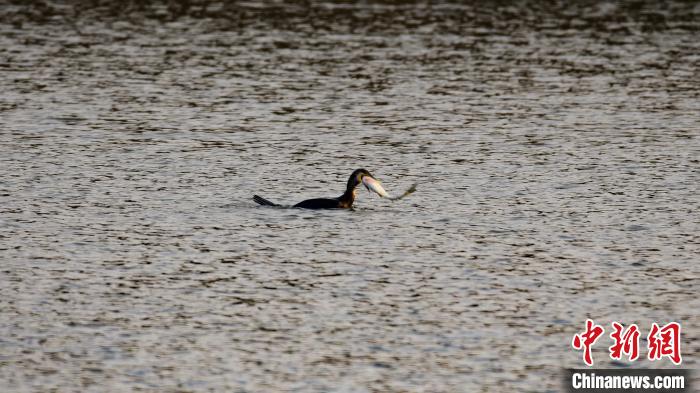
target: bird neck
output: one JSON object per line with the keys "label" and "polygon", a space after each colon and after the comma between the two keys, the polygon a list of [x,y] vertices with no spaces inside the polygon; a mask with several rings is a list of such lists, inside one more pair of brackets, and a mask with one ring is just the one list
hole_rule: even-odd
{"label": "bird neck", "polygon": [[357,193],[356,186],[352,186],[349,184],[347,189],[339,199],[340,202],[343,207],[352,207],[353,204]]}

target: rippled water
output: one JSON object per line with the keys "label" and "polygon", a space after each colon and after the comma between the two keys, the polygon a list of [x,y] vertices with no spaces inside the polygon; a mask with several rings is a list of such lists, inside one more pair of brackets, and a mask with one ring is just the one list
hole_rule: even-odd
{"label": "rippled water", "polygon": [[[700,7],[691,3],[523,4],[517,7],[488,3],[477,6],[320,3],[311,5],[180,3],[146,6],[94,2],[89,5],[6,3],[0,18],[0,325],[0,384],[8,391],[350,391],[559,391],[561,367],[582,367],[581,355],[569,345],[588,317],[599,323],[638,323],[644,336],[651,322],[682,322],[684,367],[698,368],[699,341],[700,169]],[[351,170],[366,167],[395,195],[417,181],[418,192],[395,203],[361,192],[355,211],[309,211],[258,207],[251,198],[254,193],[287,205],[312,197],[340,195]],[[597,367],[623,367],[608,360],[606,340],[593,351]],[[638,360],[634,367],[670,367],[671,363]]]}

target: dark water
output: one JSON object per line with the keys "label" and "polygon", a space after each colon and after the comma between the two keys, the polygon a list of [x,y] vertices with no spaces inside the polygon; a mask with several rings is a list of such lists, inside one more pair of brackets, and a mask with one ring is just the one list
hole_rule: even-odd
{"label": "dark water", "polygon": [[[588,317],[610,329],[609,322],[638,323],[644,337],[652,322],[681,321],[684,366],[697,369],[700,350],[700,213],[700,7],[694,3],[521,3],[402,5],[398,3],[167,3],[145,6],[139,2],[33,3],[3,3],[0,17],[0,385],[3,391],[114,392],[294,391],[387,392],[558,391],[561,367],[582,367],[581,355],[569,345]],[[339,195],[351,170],[367,167],[395,194],[418,181],[418,193],[394,203],[361,193],[355,210],[318,212],[257,207],[250,198],[255,192],[280,203],[295,203],[307,197]],[[595,346],[596,367],[621,367],[607,358],[608,337]],[[668,360],[652,363],[644,358],[634,367],[672,367]]]}

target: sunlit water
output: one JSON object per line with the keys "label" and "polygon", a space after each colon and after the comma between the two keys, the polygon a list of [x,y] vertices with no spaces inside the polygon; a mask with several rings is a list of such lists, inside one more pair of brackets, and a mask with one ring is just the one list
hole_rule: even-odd
{"label": "sunlit water", "polygon": [[[700,171],[700,7],[689,4],[625,8],[617,5],[496,7],[317,4],[311,8],[260,4],[135,7],[117,3],[100,7],[4,5],[0,26],[0,382],[4,391],[231,391],[382,391],[559,391],[562,367],[583,367],[582,356],[569,345],[588,317],[609,328],[609,322],[638,323],[645,338],[651,322],[682,322],[684,367],[698,368],[699,339]],[[352,169],[367,168],[395,195],[417,182],[418,192],[393,203],[362,191],[353,211],[311,211],[259,207],[250,199],[254,193],[287,205],[307,198],[340,195]],[[596,367],[625,367],[607,357],[608,336],[594,347]],[[672,367],[668,360],[652,363],[644,358],[633,367]]]}

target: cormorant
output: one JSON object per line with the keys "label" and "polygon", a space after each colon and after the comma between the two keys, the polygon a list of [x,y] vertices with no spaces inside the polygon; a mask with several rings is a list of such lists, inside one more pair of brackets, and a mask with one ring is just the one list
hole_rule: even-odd
{"label": "cormorant", "polygon": [[[303,201],[293,206],[297,208],[313,209],[352,208],[356,195],[356,187],[360,184],[364,184],[367,188],[377,192],[377,189],[381,190],[379,195],[385,194],[378,181],[365,169],[357,169],[350,175],[345,192],[340,196],[336,198],[316,198]],[[281,206],[254,194],[253,199],[257,203],[264,206]]]}

